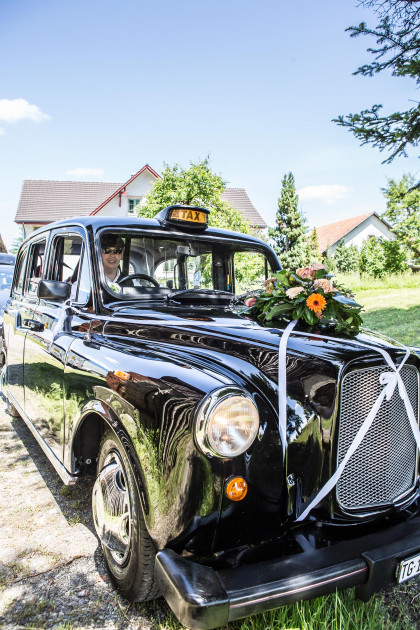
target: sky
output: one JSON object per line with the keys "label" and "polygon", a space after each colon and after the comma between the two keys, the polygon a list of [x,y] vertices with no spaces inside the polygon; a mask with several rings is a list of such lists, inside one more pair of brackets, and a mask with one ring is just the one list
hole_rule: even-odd
{"label": "sky", "polygon": [[419,99],[413,81],[384,73],[372,78],[351,75],[357,68],[372,58],[365,50],[375,42],[367,37],[350,38],[345,29],[362,21],[374,26],[378,21],[372,10],[360,8],[357,0],[325,0],[292,2],[283,0],[214,0],[210,3],[188,0],[148,2],[141,0],[71,0],[0,0],[0,233],[8,247],[19,232],[14,220],[24,179],[124,182],[146,163],[160,173],[165,163],[187,165],[210,156],[211,168],[228,182],[228,186],[245,188],[254,205],[268,224],[273,226],[284,174],[293,172],[299,197],[299,206],[310,228],[373,211],[381,213],[387,208],[381,189],[392,179],[409,172],[419,177],[419,161],[414,149],[408,157],[395,159],[389,166],[381,163],[387,156],[371,146],[361,146],[351,133],[331,121],[340,114],[356,113],[376,103],[383,104],[385,113],[406,109]]}

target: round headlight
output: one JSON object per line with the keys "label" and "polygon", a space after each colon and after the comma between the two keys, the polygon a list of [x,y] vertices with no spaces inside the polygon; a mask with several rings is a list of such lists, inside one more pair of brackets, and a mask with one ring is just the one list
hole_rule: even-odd
{"label": "round headlight", "polygon": [[259,414],[254,402],[239,389],[233,389],[225,393],[223,391],[213,392],[201,409],[197,419],[196,432],[197,441],[202,451],[207,454],[225,458],[235,457],[246,451],[255,439],[259,425]]}

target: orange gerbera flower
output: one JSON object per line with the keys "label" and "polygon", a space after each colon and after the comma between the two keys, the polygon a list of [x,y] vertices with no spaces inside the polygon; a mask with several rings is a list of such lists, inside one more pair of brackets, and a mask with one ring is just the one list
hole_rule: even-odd
{"label": "orange gerbera flower", "polygon": [[326,300],[321,294],[313,293],[307,298],[306,303],[309,309],[315,312],[319,317],[318,313],[320,313],[325,309],[326,305]]}

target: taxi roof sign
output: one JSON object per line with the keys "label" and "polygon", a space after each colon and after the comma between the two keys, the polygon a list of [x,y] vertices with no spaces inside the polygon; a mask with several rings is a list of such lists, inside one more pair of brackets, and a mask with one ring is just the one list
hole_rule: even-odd
{"label": "taxi roof sign", "polygon": [[188,227],[194,229],[205,229],[208,225],[208,216],[210,212],[208,209],[200,207],[189,206],[178,204],[167,207],[156,215],[156,218],[163,224],[169,224],[173,226],[177,225],[181,225],[185,228]]}

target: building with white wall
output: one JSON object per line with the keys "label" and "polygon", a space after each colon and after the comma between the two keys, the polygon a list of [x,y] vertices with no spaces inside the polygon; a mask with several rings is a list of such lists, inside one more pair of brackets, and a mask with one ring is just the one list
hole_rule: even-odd
{"label": "building with white wall", "polygon": [[[136,205],[144,203],[146,195],[150,192],[155,182],[161,176],[147,164],[123,183],[87,182],[43,180],[24,180],[15,221],[23,227],[25,237],[38,228],[51,222],[78,216],[98,215],[103,216],[137,216]],[[263,229],[267,226],[265,222],[253,205],[244,188],[228,188],[222,193],[221,197],[241,213],[251,226]]]}
{"label": "building with white wall", "polygon": [[324,254],[328,252],[333,255],[339,241],[343,239],[346,246],[355,245],[360,249],[367,238],[371,236],[381,237],[387,240],[395,240],[396,236],[392,231],[390,225],[375,212],[359,216],[318,227],[316,227],[320,252]]}

